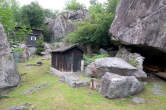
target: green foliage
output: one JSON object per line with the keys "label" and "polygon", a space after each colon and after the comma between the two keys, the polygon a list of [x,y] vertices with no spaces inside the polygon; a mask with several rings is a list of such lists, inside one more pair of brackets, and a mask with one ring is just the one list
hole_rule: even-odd
{"label": "green foliage", "polygon": [[31,29],[27,29],[26,26],[23,26],[19,28],[20,29],[15,30],[15,32],[9,35],[8,39],[9,39],[11,46],[14,45],[18,45],[18,44],[23,42],[27,36],[28,38],[29,36],[32,32],[32,30]]}
{"label": "green foliage", "polygon": [[84,9],[86,7],[84,5],[79,3],[79,2],[76,1],[78,0],[69,0],[66,4],[66,5],[65,9],[68,10],[77,10]]}
{"label": "green foliage", "polygon": [[138,65],[138,61],[133,58],[132,59],[131,58],[129,62],[132,66],[136,67]]}
{"label": "green foliage", "polygon": [[37,49],[36,54],[39,55],[43,55],[40,53],[44,51],[44,45],[43,38],[41,36],[37,41]]}
{"label": "green foliage", "polygon": [[18,0],[7,0],[10,1],[9,4],[12,10],[14,18],[14,20],[16,24],[17,25],[21,25],[21,9],[19,5]]}
{"label": "green foliage", "polygon": [[73,32],[68,35],[68,39],[69,37],[70,39],[69,38],[70,42],[74,43],[78,43],[84,45],[88,44],[93,43],[93,42],[95,39],[96,38],[94,34],[95,33],[97,28],[97,24],[94,24],[87,23],[83,24],[80,26],[76,32]]}
{"label": "green foliage", "polygon": [[21,10],[20,8],[17,0],[0,0],[0,18],[1,22],[3,25],[7,34],[8,36],[12,30],[13,31],[16,25],[20,24],[21,18]]}
{"label": "green foliage", "polygon": [[22,48],[15,48],[11,51],[14,52],[18,52],[22,53],[24,49]]}
{"label": "green foliage", "polygon": [[21,16],[22,14],[22,23],[26,25],[31,27],[32,28],[41,28],[43,26],[45,18],[44,11],[40,6],[38,3],[34,2],[31,3],[31,4],[23,6],[22,9]]}
{"label": "green foliage", "polygon": [[92,63],[93,62],[97,59],[101,58],[110,57],[108,55],[104,54],[100,54],[98,55],[94,55],[93,57],[89,57],[85,55],[83,56],[83,60],[88,63]]}
{"label": "green foliage", "polygon": [[90,4],[92,5],[96,5],[97,4],[97,0],[90,0]]}
{"label": "green foliage", "polygon": [[2,1],[2,0],[0,2],[0,20],[4,27],[7,34],[8,36],[9,32],[11,32],[14,28],[16,23],[14,21],[14,15],[12,9],[10,5],[10,2],[5,0]]}
{"label": "green foliage", "polygon": [[18,30],[18,31],[15,32],[15,27],[18,23],[19,25],[20,19],[20,9],[18,3],[18,1],[16,0],[1,0],[0,3],[0,16],[1,22],[5,30],[11,45],[11,47],[13,47],[17,45],[22,42],[23,42],[23,41],[25,37],[25,35],[29,34],[29,31],[26,30],[26,27],[23,26],[23,28]]}
{"label": "green foliage", "polygon": [[53,10],[48,9],[44,9],[45,16],[49,18],[55,19],[58,13],[58,10],[53,11]]}
{"label": "green foliage", "polygon": [[117,5],[118,5],[119,1],[120,0],[108,0],[108,2],[106,4],[106,10],[111,13],[114,14],[115,14]]}
{"label": "green foliage", "polygon": [[74,32],[68,35],[69,41],[73,43],[79,43],[81,45],[87,45],[89,44],[93,46],[100,47],[106,46],[110,45],[110,35],[109,37],[108,33],[110,26],[111,25],[114,18],[114,15],[112,13],[108,13],[103,5],[98,3],[99,4],[93,5],[89,8],[89,12],[91,17],[88,21],[80,23],[78,29]]}
{"label": "green foliage", "polygon": [[107,5],[103,5],[99,3],[98,4],[96,0],[92,0],[90,1],[91,5],[89,9],[90,19],[87,21],[80,23],[78,29],[74,32],[70,33],[67,37],[71,43],[77,43],[81,45],[90,45],[94,47],[94,46],[99,48],[100,47],[104,47],[109,46],[111,42],[110,41],[110,35],[108,35],[109,31],[109,29],[112,23],[115,16],[115,10],[118,3],[118,0],[107,0],[109,1],[105,4]]}
{"label": "green foliage", "polygon": [[44,26],[43,30],[44,30],[43,34],[45,43],[46,42],[50,42],[51,40],[51,33],[50,28],[49,30],[47,26]]}

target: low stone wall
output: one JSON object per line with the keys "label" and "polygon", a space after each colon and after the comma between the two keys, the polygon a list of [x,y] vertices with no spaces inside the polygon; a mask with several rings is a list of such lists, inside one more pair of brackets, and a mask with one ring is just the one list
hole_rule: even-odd
{"label": "low stone wall", "polygon": [[26,49],[23,47],[24,50],[20,52],[18,51],[19,52],[15,52],[13,53],[14,59],[16,63],[21,63],[25,62],[35,55],[36,53],[36,49],[37,51],[36,47],[28,47],[28,49]]}
{"label": "low stone wall", "polygon": [[79,76],[73,73],[67,72],[61,72],[57,70],[56,69],[51,67],[50,69],[50,73],[55,75],[59,78],[61,78],[61,80],[67,83],[70,87],[74,88],[88,86],[89,81],[84,81],[80,80]]}

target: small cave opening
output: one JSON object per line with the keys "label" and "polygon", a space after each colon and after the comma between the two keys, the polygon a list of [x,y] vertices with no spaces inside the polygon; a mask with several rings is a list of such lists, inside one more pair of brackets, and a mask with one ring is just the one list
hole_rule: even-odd
{"label": "small cave opening", "polygon": [[143,46],[127,46],[125,47],[129,48],[132,53],[138,53],[144,57],[145,57],[143,67],[144,67],[144,71],[148,74],[148,76],[154,75],[159,77],[163,79],[166,79],[166,53],[160,50],[153,47],[145,46],[147,47]]}

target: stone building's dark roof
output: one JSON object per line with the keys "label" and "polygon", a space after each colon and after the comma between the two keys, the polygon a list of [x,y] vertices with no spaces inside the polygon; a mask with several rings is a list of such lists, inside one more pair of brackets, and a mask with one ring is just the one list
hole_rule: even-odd
{"label": "stone building's dark roof", "polygon": [[77,45],[69,45],[71,46],[67,46],[61,47],[57,49],[52,51],[52,53],[58,53],[58,52],[62,53],[69,50],[74,48],[78,48],[79,49],[83,52]]}

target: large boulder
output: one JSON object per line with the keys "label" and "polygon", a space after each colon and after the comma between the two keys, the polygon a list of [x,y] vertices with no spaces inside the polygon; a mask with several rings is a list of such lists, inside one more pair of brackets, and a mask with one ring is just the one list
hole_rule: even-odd
{"label": "large boulder", "polygon": [[35,47],[28,47],[24,44],[19,44],[21,45],[17,48],[19,48],[23,49],[23,51],[19,51],[13,52],[13,55],[16,63],[17,62],[18,64],[18,62],[22,63],[30,59],[30,57],[34,56],[36,53],[37,48]]}
{"label": "large boulder", "polygon": [[105,49],[101,48],[99,51],[100,54],[103,54],[108,55],[108,53]]}
{"label": "large boulder", "polygon": [[13,57],[10,52],[10,49],[9,44],[7,40],[7,38],[2,25],[0,23],[0,95],[2,91],[7,89],[11,87],[17,86],[19,84],[20,80],[19,74],[17,70],[17,66],[16,65]]}
{"label": "large boulder", "polygon": [[61,41],[64,37],[66,35],[71,32],[75,31],[77,27],[76,23],[78,23],[78,22],[86,20],[88,18],[88,14],[86,10],[79,10],[77,11],[67,11],[59,14],[56,19],[47,19],[46,23],[47,23],[50,30],[51,30],[52,37],[51,41],[52,39],[52,42],[57,41]]}
{"label": "large boulder", "polygon": [[100,78],[101,77],[107,72],[114,73],[124,76],[134,76],[138,78],[146,78],[147,76],[145,72],[141,71],[140,71],[135,67],[128,63],[124,60],[120,58],[112,57],[108,57],[106,58],[102,58],[98,59],[94,62],[87,66],[86,70],[85,71],[86,75],[89,76],[92,74],[93,71],[96,75],[96,76]]}
{"label": "large boulder", "polygon": [[137,68],[138,70],[144,72],[143,70],[143,66],[144,60],[145,58],[139,54],[137,53],[132,53],[125,48],[120,48],[116,55],[116,57],[124,59],[126,61]]}
{"label": "large boulder", "polygon": [[104,97],[111,98],[123,98],[128,96],[135,95],[139,93],[143,90],[144,86],[141,82],[140,82],[133,76],[120,76],[116,74],[112,73],[106,73],[102,78],[101,85],[99,91]]}
{"label": "large boulder", "polygon": [[[118,7],[116,11],[116,15],[112,25],[110,29],[110,34],[114,36],[111,37],[113,42],[114,41],[117,43],[119,43],[132,46],[139,46],[139,49],[144,49],[149,50],[147,49],[152,49],[156,51],[159,50],[162,52],[166,53],[166,31],[165,33],[166,27],[166,1],[164,0],[120,0],[119,3]],[[155,53],[151,51],[151,53],[147,51],[147,56],[152,54]],[[141,52],[145,54],[146,51]],[[156,54],[159,55],[159,53]]]}

